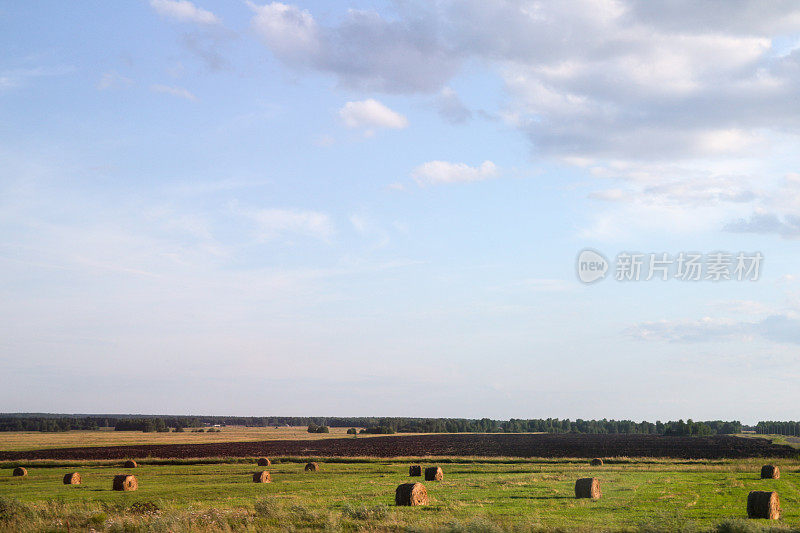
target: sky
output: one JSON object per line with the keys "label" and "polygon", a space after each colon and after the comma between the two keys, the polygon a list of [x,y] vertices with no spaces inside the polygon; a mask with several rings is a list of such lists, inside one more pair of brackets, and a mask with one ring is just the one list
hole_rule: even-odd
{"label": "sky", "polygon": [[[551,1],[326,1],[134,0],[120,2],[0,1],[0,411],[238,415],[570,418],[796,420],[800,373],[800,5],[796,2],[599,0]],[[757,278],[707,280],[715,252],[731,258],[761,256]],[[588,248],[606,260],[608,272],[592,284],[579,280],[577,257]],[[677,277],[679,254],[697,253],[705,269],[696,282]],[[641,279],[617,279],[625,254],[646,259]],[[668,278],[645,280],[651,253],[669,258]]]}

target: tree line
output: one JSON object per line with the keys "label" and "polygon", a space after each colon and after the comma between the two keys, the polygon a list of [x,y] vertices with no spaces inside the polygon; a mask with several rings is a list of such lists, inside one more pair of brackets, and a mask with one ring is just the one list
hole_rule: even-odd
{"label": "tree line", "polygon": [[36,415],[12,414],[0,416],[0,431],[33,431],[52,432],[74,430],[94,430],[113,427],[116,431],[136,431],[155,432],[176,429],[200,428],[213,425],[226,426],[230,425],[256,427],[307,426],[321,432],[331,427],[363,428],[365,433],[461,433],[465,432],[484,433],[528,433],[532,432],[598,434],[702,435],[733,434],[749,429],[762,433],[781,433],[789,435],[800,435],[800,422],[760,422],[753,428],[745,428],[739,421],[703,421],[683,420],[663,422],[636,422],[629,420],[576,420],[552,418],[544,419],[513,419],[507,420],[447,418],[357,417],[261,417],[129,415]]}
{"label": "tree line", "polygon": [[760,421],[755,427],[754,431],[759,434],[777,434],[791,436],[800,436],[800,422],[792,421]]}

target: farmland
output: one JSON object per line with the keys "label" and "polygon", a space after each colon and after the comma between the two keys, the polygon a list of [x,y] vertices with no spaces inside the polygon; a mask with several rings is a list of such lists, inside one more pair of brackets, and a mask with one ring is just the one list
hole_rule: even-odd
{"label": "farmland", "polygon": [[[109,429],[90,431],[69,431],[44,434],[38,431],[18,432],[0,432],[0,450],[4,451],[37,449],[44,448],[83,447],[150,444],[183,444],[272,440],[312,440],[341,437],[347,437],[346,428],[330,428],[330,433],[308,433],[305,427],[257,427],[229,426],[223,428],[218,432],[198,433],[188,430],[179,433],[171,432],[166,433],[133,431],[115,431]],[[371,435],[362,435],[359,437],[368,437]]]}
{"label": "farmland", "polygon": [[[281,529],[330,529],[491,531],[500,530],[528,531],[565,529],[652,530],[710,531],[725,523],[733,527],[744,527],[746,498],[749,490],[778,490],[784,511],[781,525],[800,525],[800,475],[795,461],[777,460],[784,473],[779,480],[759,480],[760,460],[727,460],[711,461],[625,460],[595,468],[583,460],[504,459],[473,459],[466,461],[452,458],[440,463],[446,473],[443,482],[425,482],[432,502],[427,507],[403,508],[393,506],[394,488],[407,480],[409,460],[362,459],[357,461],[321,462],[320,472],[304,473],[303,461],[277,460],[270,469],[273,482],[268,484],[251,483],[254,462],[216,462],[205,464],[144,464],[133,471],[139,481],[139,491],[128,493],[111,492],[111,477],[122,470],[121,466],[88,462],[67,466],[33,465],[25,479],[12,478],[7,464],[0,471],[0,495],[13,498],[15,509],[4,523],[7,530],[38,530],[61,531],[91,527],[99,531],[161,530],[179,531],[202,530],[211,531]],[[599,501],[577,500],[572,496],[575,479],[592,476],[601,479],[603,496]],[[61,477],[70,470],[80,470],[84,480],[81,486],[62,486]]]}
{"label": "farmland", "polygon": [[723,436],[701,437],[673,437],[650,435],[496,434],[426,434],[316,439],[292,439],[257,441],[166,444],[145,444],[122,446],[104,446],[34,449],[11,451],[0,451],[0,460],[35,459],[75,459],[82,460],[121,459],[129,457],[190,458],[211,457],[293,456],[356,457],[438,456],[553,457],[585,457],[606,456],[692,458],[796,457],[797,450],[789,446],[772,444],[768,439]]}
{"label": "farmland", "polygon": [[[152,435],[132,446],[109,446],[107,441],[84,447],[57,448],[65,435],[16,435],[17,450],[4,449],[0,455],[0,530],[15,531],[199,531],[330,530],[417,531],[549,531],[577,529],[619,531],[759,531],[800,529],[800,470],[796,450],[756,438],[716,437],[701,438],[630,435],[413,435],[354,438],[336,433],[321,439],[299,433],[269,440],[214,441],[222,434],[189,434],[197,440],[157,444],[156,439],[183,435]],[[420,479],[407,477],[409,464],[438,465],[444,469],[444,481],[425,481],[431,501],[426,507],[404,508],[394,506],[394,490],[399,484]],[[776,490],[780,495],[784,518],[776,523],[746,519],[745,503],[750,490]],[[572,492],[576,478],[596,477],[601,481],[602,498],[596,501],[575,499]],[[254,456],[270,455],[272,483],[253,484]],[[139,490],[125,494],[110,490],[113,475],[124,472],[136,474]],[[780,480],[761,480],[758,475],[765,460],[781,468]],[[72,487],[61,483],[64,473],[80,471],[84,483]],[[17,465],[28,467],[28,477],[12,478],[10,470]],[[312,458],[320,464],[320,472],[305,473],[302,466]],[[140,466],[131,470],[123,469],[121,458],[135,458]],[[597,455],[607,459],[604,466],[590,466],[586,458]],[[122,436],[137,437],[142,434],[116,432]]]}

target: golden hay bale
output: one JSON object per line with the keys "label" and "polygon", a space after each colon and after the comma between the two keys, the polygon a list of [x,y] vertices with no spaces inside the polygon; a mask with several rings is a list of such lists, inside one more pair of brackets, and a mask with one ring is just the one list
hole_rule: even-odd
{"label": "golden hay bale", "polygon": [[318,471],[319,467],[317,463],[315,462],[310,462],[305,465],[305,470],[306,472],[311,471]]}
{"label": "golden hay bale", "polygon": [[114,476],[113,481],[113,490],[118,491],[134,491],[138,489],[138,482],[134,475],[122,474]]}
{"label": "golden hay bale", "polygon": [[132,460],[128,460],[123,464],[124,468],[137,468],[137,466],[138,466],[136,462]]}
{"label": "golden hay bale", "polygon": [[428,502],[428,496],[427,491],[424,485],[420,483],[406,483],[398,486],[396,490],[395,499],[395,504],[399,506],[407,506],[426,505]]}
{"label": "golden hay bale", "polygon": [[64,475],[63,484],[68,485],[76,485],[82,483],[82,479],[80,473],[76,472],[72,472],[74,473],[69,473]]}
{"label": "golden hay bale", "polygon": [[761,469],[761,473],[760,477],[763,479],[780,479],[780,471],[778,467],[773,465],[764,465]]}
{"label": "golden hay bale", "polygon": [[591,466],[603,466],[604,463],[602,459],[598,458],[595,458],[590,461]]}
{"label": "golden hay bale", "polygon": [[422,474],[422,469],[420,465],[411,465],[409,468],[409,476],[412,477],[421,476]]}
{"label": "golden hay bale", "polygon": [[12,473],[13,476],[27,476],[27,471],[25,468],[21,467],[15,467]]}
{"label": "golden hay bale", "polygon": [[443,472],[441,468],[435,466],[433,467],[429,467],[425,469],[425,481],[441,481],[443,478]]}
{"label": "golden hay bale", "polygon": [[600,484],[598,478],[583,478],[577,480],[575,484],[575,498],[584,498],[599,499],[601,496]]}
{"label": "golden hay bale", "polygon": [[269,472],[265,470],[253,473],[253,482],[258,483],[271,483],[271,476]]}
{"label": "golden hay bale", "polygon": [[781,514],[780,504],[777,492],[761,491],[751,491],[748,496],[747,505],[747,513],[749,518],[779,519]]}
{"label": "golden hay bale", "polygon": [[264,457],[262,457],[258,459],[257,464],[259,466],[271,466],[271,462],[268,458]]}

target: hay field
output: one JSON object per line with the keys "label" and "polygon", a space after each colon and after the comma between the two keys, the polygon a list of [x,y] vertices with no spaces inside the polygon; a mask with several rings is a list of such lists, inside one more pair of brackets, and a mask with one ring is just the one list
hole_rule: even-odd
{"label": "hay field", "polygon": [[[432,465],[431,460],[368,460],[327,462],[319,458],[320,472],[304,473],[305,460],[273,459],[271,484],[252,483],[256,463],[224,462],[205,464],[142,464],[132,472],[139,480],[139,491],[126,493],[110,491],[113,475],[125,471],[119,466],[82,462],[76,465],[29,465],[27,478],[11,478],[11,463],[0,467],[0,529],[10,531],[60,531],[93,529],[97,531],[248,531],[281,530],[456,531],[729,531],[766,531],[765,527],[800,528],[800,465],[794,460],[772,460],[782,468],[780,480],[760,480],[759,473],[763,460],[701,461],[632,460],[593,468],[586,460],[457,460],[437,463],[444,469],[444,481],[424,481],[432,502],[426,507],[405,508],[393,506],[395,487],[418,478],[408,478],[408,464]],[[746,500],[749,490],[777,490],[785,516],[778,523],[746,519]],[[601,480],[602,499],[596,501],[574,499],[574,480],[594,476]],[[84,480],[81,486],[62,485],[63,474],[79,470]]]}
{"label": "hay field", "polygon": [[[347,428],[330,428],[330,433],[311,434],[307,432],[306,427],[256,427],[229,426],[220,428],[221,432],[205,433],[193,433],[188,429],[181,433],[144,433],[140,431],[117,431],[109,430],[85,431],[73,431],[52,433],[30,432],[0,432],[0,451],[16,451],[51,448],[154,444],[184,444],[226,442],[240,442],[270,440],[313,440],[340,437],[353,437],[346,434]],[[363,434],[358,438],[367,438],[375,436]]]}

